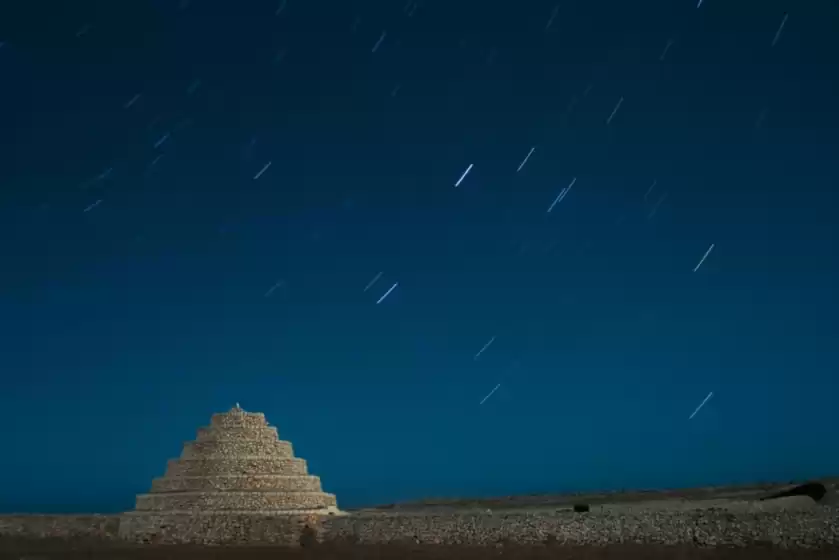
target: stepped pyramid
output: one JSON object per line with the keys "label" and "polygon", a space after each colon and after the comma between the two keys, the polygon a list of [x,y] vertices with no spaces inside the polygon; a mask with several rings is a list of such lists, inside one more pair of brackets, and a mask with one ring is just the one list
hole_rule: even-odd
{"label": "stepped pyramid", "polygon": [[[180,459],[169,459],[165,475],[153,480],[150,492],[136,496],[136,509],[123,515],[121,534],[134,540],[149,540],[148,535],[166,533],[175,541],[182,542],[231,540],[221,533],[238,533],[232,540],[243,540],[242,532],[252,533],[255,516],[262,518],[258,523],[285,517],[307,517],[340,514],[334,495],[322,491],[319,477],[308,474],[306,460],[294,456],[291,443],[279,439],[276,427],[268,426],[264,414],[243,411],[238,404],[227,412],[214,414],[210,426],[199,429],[195,441],[185,442]],[[204,517],[203,532],[208,530],[206,519],[214,517],[222,520],[213,536],[196,535],[196,523],[192,520],[196,515]]]}

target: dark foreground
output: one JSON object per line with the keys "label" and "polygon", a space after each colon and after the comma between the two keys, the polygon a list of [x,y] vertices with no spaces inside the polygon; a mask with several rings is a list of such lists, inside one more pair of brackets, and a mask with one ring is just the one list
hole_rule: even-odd
{"label": "dark foreground", "polygon": [[810,560],[839,559],[839,547],[828,550],[784,550],[767,545],[744,548],[719,548],[669,547],[650,545],[623,545],[607,547],[566,547],[562,545],[531,547],[509,545],[489,548],[474,548],[430,545],[420,546],[397,545],[369,546],[353,544],[328,544],[302,549],[291,549],[279,547],[242,546],[218,547],[133,545],[109,543],[59,540],[37,540],[0,538],[0,558],[19,560],[169,560],[282,560],[379,559],[383,560],[426,559],[477,560],[487,558],[578,560],[632,560],[636,559],[665,560],[719,559],[744,560],[799,559]]}

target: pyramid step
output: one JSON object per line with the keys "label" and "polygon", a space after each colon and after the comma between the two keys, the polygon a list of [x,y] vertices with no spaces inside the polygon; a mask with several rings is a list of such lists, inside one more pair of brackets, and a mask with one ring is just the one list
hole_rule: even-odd
{"label": "pyramid step", "polygon": [[253,413],[241,411],[232,411],[225,413],[218,413],[211,416],[211,426],[219,428],[253,428],[266,427],[267,423],[263,413]]}
{"label": "pyramid step", "polygon": [[269,491],[302,492],[322,492],[320,477],[312,475],[289,476],[268,474],[266,475],[232,475],[202,476],[164,477],[153,479],[151,487],[151,493],[166,492],[226,491],[247,490],[256,491],[260,490]]}
{"label": "pyramid step", "polygon": [[335,495],[319,492],[194,492],[188,493],[182,492],[173,494],[142,494],[137,496],[136,511],[153,511],[230,510],[253,510],[257,511],[272,510],[278,511],[283,510],[316,509],[337,506]]}
{"label": "pyramid step", "polygon": [[278,440],[277,428],[272,426],[240,427],[219,428],[219,427],[210,426],[199,428],[197,434],[196,441],[217,441],[240,440]]}
{"label": "pyramid step", "polygon": [[247,458],[201,459],[169,459],[166,477],[185,476],[238,475],[260,474],[303,475],[308,474],[306,460],[299,458],[251,457]]}
{"label": "pyramid step", "polygon": [[293,458],[293,450],[290,442],[278,440],[252,440],[232,439],[230,440],[206,441],[195,441],[185,443],[182,451],[181,458],[188,459],[212,459],[236,457],[266,457]]}

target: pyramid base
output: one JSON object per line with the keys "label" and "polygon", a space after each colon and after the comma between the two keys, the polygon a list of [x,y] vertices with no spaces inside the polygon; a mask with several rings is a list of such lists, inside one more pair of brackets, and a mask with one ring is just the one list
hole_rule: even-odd
{"label": "pyramid base", "polygon": [[335,507],[327,509],[262,512],[214,511],[180,512],[127,512],[120,517],[119,538],[130,542],[148,544],[240,545],[273,545],[298,546],[307,527],[317,534],[324,519],[337,515],[346,515]]}

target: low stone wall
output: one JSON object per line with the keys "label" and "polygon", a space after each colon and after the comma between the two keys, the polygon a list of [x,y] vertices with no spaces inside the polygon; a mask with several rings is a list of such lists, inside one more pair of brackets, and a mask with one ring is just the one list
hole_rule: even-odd
{"label": "low stone wall", "polygon": [[224,545],[267,544],[291,546],[298,546],[307,525],[317,534],[322,516],[314,514],[277,515],[254,513],[233,513],[229,514],[207,513],[154,514],[133,512],[123,515],[119,532],[122,539],[130,542],[150,544],[183,544]]}
{"label": "low stone wall", "polygon": [[641,511],[584,513],[567,512],[499,514],[366,514],[326,516],[310,512],[296,512],[292,515],[240,513],[185,513],[180,514],[128,513],[121,516],[53,516],[21,515],[0,517],[0,536],[120,539],[138,543],[170,544],[183,543],[210,544],[271,544],[297,546],[307,525],[321,542],[353,542],[361,544],[400,544],[404,543],[492,546],[507,544],[559,544],[603,546],[626,543],[707,546],[745,546],[770,543],[785,548],[839,547],[839,508],[816,506],[803,510],[768,511],[757,509],[732,511],[720,508],[676,511],[646,510]]}
{"label": "low stone wall", "polygon": [[120,515],[91,515],[0,515],[0,536],[28,538],[82,538],[89,539],[114,540],[119,539]]}
{"label": "low stone wall", "polygon": [[770,543],[785,548],[816,548],[839,545],[839,508],[817,506],[803,511],[743,511],[736,514],[722,509],[586,513],[562,512],[501,515],[481,514],[421,515],[399,514],[338,517],[324,520],[319,534],[322,540],[347,540],[364,544],[405,543],[456,545],[539,544],[608,545],[629,543],[708,546],[745,546]]}

